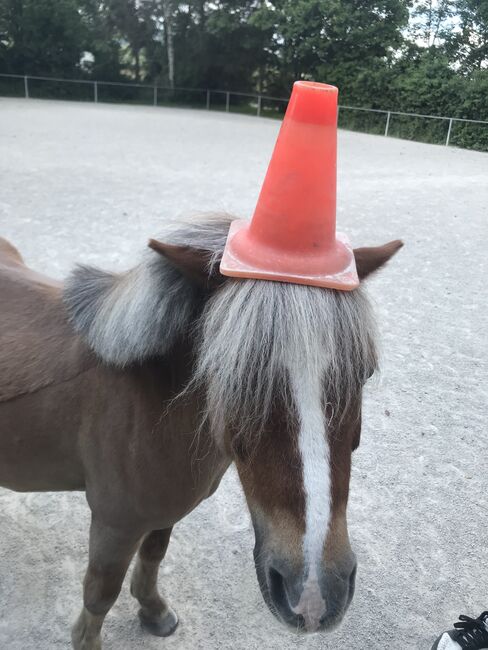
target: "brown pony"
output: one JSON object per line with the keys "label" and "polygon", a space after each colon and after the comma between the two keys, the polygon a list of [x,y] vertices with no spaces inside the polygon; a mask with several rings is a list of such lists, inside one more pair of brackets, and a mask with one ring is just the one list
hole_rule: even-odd
{"label": "brown pony", "polygon": [[[71,634],[74,649],[99,650],[103,620],[117,598],[132,556],[138,553],[131,584],[132,595],[140,602],[140,620],[151,633],[162,636],[173,633],[178,617],[157,591],[157,576],[174,524],[215,491],[229,464],[235,461],[251,513],[256,536],[255,565],[263,597],[274,615],[293,628],[313,631],[330,629],[341,620],[353,596],[357,562],[348,541],[346,515],[352,450],[359,446],[362,387],[376,367],[373,319],[363,289],[346,292],[276,282],[226,279],[217,270],[231,219],[221,216],[174,226],[161,242],[152,240],[143,262],[125,274],[113,275],[90,267],[78,267],[63,286],[26,268],[19,253],[3,239],[0,243],[0,485],[19,491],[84,490],[92,513],[89,546],[89,562],[84,583],[84,606]],[[397,242],[354,251],[361,281],[386,263],[402,244]]]}

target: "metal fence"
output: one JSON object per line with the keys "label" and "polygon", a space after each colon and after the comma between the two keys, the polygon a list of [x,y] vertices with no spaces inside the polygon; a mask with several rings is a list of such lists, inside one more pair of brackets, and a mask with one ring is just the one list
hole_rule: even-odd
{"label": "metal fence", "polygon": [[[42,98],[74,99],[97,102],[117,102],[151,104],[155,106],[175,105],[252,114],[258,116],[283,117],[289,99],[258,94],[243,93],[216,89],[170,88],[164,86],[124,82],[116,82],[6,74],[0,74],[0,95]],[[488,151],[488,121],[376,109],[339,105],[339,127],[420,141],[434,142]],[[419,125],[417,120],[429,120],[432,126]],[[483,129],[474,134],[468,128]],[[367,120],[357,118],[362,115],[367,116]],[[458,124],[457,135],[452,138]]]}

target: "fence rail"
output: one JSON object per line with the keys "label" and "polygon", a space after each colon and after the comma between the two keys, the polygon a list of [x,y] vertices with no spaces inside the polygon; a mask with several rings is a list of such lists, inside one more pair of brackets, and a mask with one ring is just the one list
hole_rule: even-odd
{"label": "fence rail", "polygon": [[[23,96],[28,99],[36,96],[44,97],[47,95],[35,88],[37,81],[53,84],[78,84],[86,88],[91,88],[90,93],[82,98],[96,103],[104,101],[114,101],[113,97],[104,99],[101,92],[104,87],[112,88],[121,87],[129,91],[139,89],[148,90],[147,100],[142,103],[150,103],[154,106],[172,104],[195,106],[194,97],[201,97],[197,104],[209,110],[213,108],[239,112],[253,113],[258,116],[267,115],[281,116],[284,112],[288,102],[286,98],[217,89],[177,87],[173,88],[157,85],[126,82],[119,82],[8,74],[0,73],[0,80],[17,81],[21,84],[14,96]],[[389,110],[339,105],[339,115],[341,119],[345,111],[381,116],[384,122],[375,125],[369,130],[387,137],[392,134],[395,118],[403,118],[433,120],[446,125],[446,132],[444,136],[438,131],[436,140],[448,146],[452,143],[453,127],[456,123],[468,125],[480,125],[484,130],[479,140],[480,148],[488,151],[488,121],[445,116],[430,115]],[[403,134],[397,120],[395,136],[416,140],[415,129],[410,128],[408,137]],[[344,128],[353,128],[353,130],[365,130],[357,127],[357,120],[345,119]],[[9,94],[9,89],[0,83],[0,95]],[[468,137],[468,145],[464,140],[457,146],[470,146]],[[237,98],[238,107],[232,105],[232,98]],[[125,101],[138,101],[133,99],[126,95]],[[250,100],[246,104],[242,103],[242,99]],[[181,99],[183,93],[186,99]],[[219,102],[216,97],[222,98]]]}

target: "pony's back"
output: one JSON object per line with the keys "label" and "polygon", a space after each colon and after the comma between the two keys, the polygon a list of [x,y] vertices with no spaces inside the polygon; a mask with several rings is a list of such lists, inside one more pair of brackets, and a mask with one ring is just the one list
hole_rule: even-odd
{"label": "pony's back", "polygon": [[27,268],[17,250],[4,239],[0,240],[0,403],[40,389],[51,384],[67,380],[96,362],[93,357],[68,323],[62,301],[62,284]]}

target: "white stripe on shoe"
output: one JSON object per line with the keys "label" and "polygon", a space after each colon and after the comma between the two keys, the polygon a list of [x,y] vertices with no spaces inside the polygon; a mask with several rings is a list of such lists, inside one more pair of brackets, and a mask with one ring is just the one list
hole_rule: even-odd
{"label": "white stripe on shoe", "polygon": [[447,632],[442,635],[436,650],[462,650],[460,645],[450,637]]}

